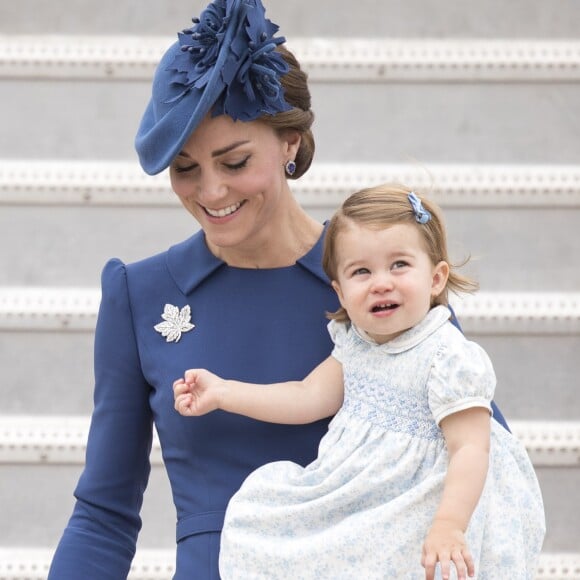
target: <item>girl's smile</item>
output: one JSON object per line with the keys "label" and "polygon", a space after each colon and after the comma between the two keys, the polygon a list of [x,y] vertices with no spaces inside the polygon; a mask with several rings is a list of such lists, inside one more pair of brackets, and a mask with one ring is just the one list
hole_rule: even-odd
{"label": "girl's smile", "polygon": [[371,307],[371,311],[375,316],[380,317],[390,316],[394,312],[397,307],[398,309],[398,304],[381,302]]}

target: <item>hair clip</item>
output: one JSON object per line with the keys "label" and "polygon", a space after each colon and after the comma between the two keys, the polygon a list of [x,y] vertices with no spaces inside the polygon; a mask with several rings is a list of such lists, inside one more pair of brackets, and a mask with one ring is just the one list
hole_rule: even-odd
{"label": "hair clip", "polygon": [[407,196],[411,205],[416,221],[421,224],[426,224],[431,218],[431,213],[423,207],[422,203],[418,196],[414,192],[410,192]]}

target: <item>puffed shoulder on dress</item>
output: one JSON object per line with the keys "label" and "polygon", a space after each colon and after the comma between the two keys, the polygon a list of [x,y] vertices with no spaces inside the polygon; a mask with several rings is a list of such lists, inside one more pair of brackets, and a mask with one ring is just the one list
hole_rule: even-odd
{"label": "puffed shoulder on dress", "polygon": [[496,376],[490,359],[485,351],[479,344],[468,340],[453,326],[448,324],[442,330],[442,339],[437,351],[434,356],[428,380],[428,388],[429,406],[438,425],[446,417],[454,413],[474,407],[483,407],[492,412],[491,402],[493,398],[496,384]]}
{"label": "puffed shoulder on dress", "polygon": [[118,258],[111,258],[106,263],[101,272],[101,285],[102,291],[105,291],[112,287],[117,287],[122,284],[125,292],[127,274],[126,269],[126,264]]}
{"label": "puffed shoulder on dress", "polygon": [[333,357],[342,362],[342,358],[341,354],[346,345],[350,323],[340,322],[336,320],[332,320],[328,323],[327,327],[329,334],[333,342],[334,346],[332,353],[331,353]]}

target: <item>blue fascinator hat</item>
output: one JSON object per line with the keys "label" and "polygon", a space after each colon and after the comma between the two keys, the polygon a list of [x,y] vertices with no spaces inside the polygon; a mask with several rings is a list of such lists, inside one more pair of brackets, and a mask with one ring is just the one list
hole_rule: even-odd
{"label": "blue fascinator hat", "polygon": [[279,27],[265,17],[265,10],[260,0],[213,0],[198,18],[194,18],[192,27],[178,33],[178,40],[165,53],[156,70],[153,81],[151,98],[141,121],[135,141],[135,145],[141,165],[146,173],[154,175],[167,168],[204,117],[211,111],[213,116],[228,114],[233,120],[252,121],[265,114],[274,114],[292,109],[285,100],[280,78],[290,70],[287,64],[275,48],[286,41],[284,37],[273,38]]}

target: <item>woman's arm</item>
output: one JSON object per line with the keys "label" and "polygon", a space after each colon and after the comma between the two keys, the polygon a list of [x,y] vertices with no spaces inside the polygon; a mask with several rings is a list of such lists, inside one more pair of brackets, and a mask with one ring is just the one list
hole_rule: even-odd
{"label": "woman's arm", "polygon": [[142,375],[134,332],[124,265],[114,259],[108,263],[103,272],[102,297],[95,337],[95,406],[88,439],[85,468],[75,491],[76,501],[73,513],[56,550],[48,576],[50,580],[102,580],[106,578],[126,578],[134,555],[137,535],[142,523],[139,516],[143,491],[147,483],[150,467],[149,458],[152,436],[152,418],[149,403],[150,388]]}
{"label": "woman's arm", "polygon": [[331,416],[337,412],[343,402],[343,386],[342,365],[334,358],[330,356],[313,370],[304,380],[264,385],[255,384],[223,379],[204,369],[191,369],[186,372],[184,378],[174,382],[175,410],[186,416],[199,416],[218,409],[247,416],[259,420],[277,423],[294,424],[304,424]]}
{"label": "woman's arm", "polygon": [[434,579],[435,564],[440,561],[443,579],[449,577],[450,562],[454,563],[457,569],[459,580],[466,579],[466,573],[470,576],[474,575],[473,561],[465,541],[464,534],[483,490],[488,468],[490,437],[490,420],[489,411],[482,407],[474,407],[448,416],[441,421],[441,427],[446,441],[449,457],[449,464],[441,500],[423,547],[422,563],[426,572],[426,580]]}

